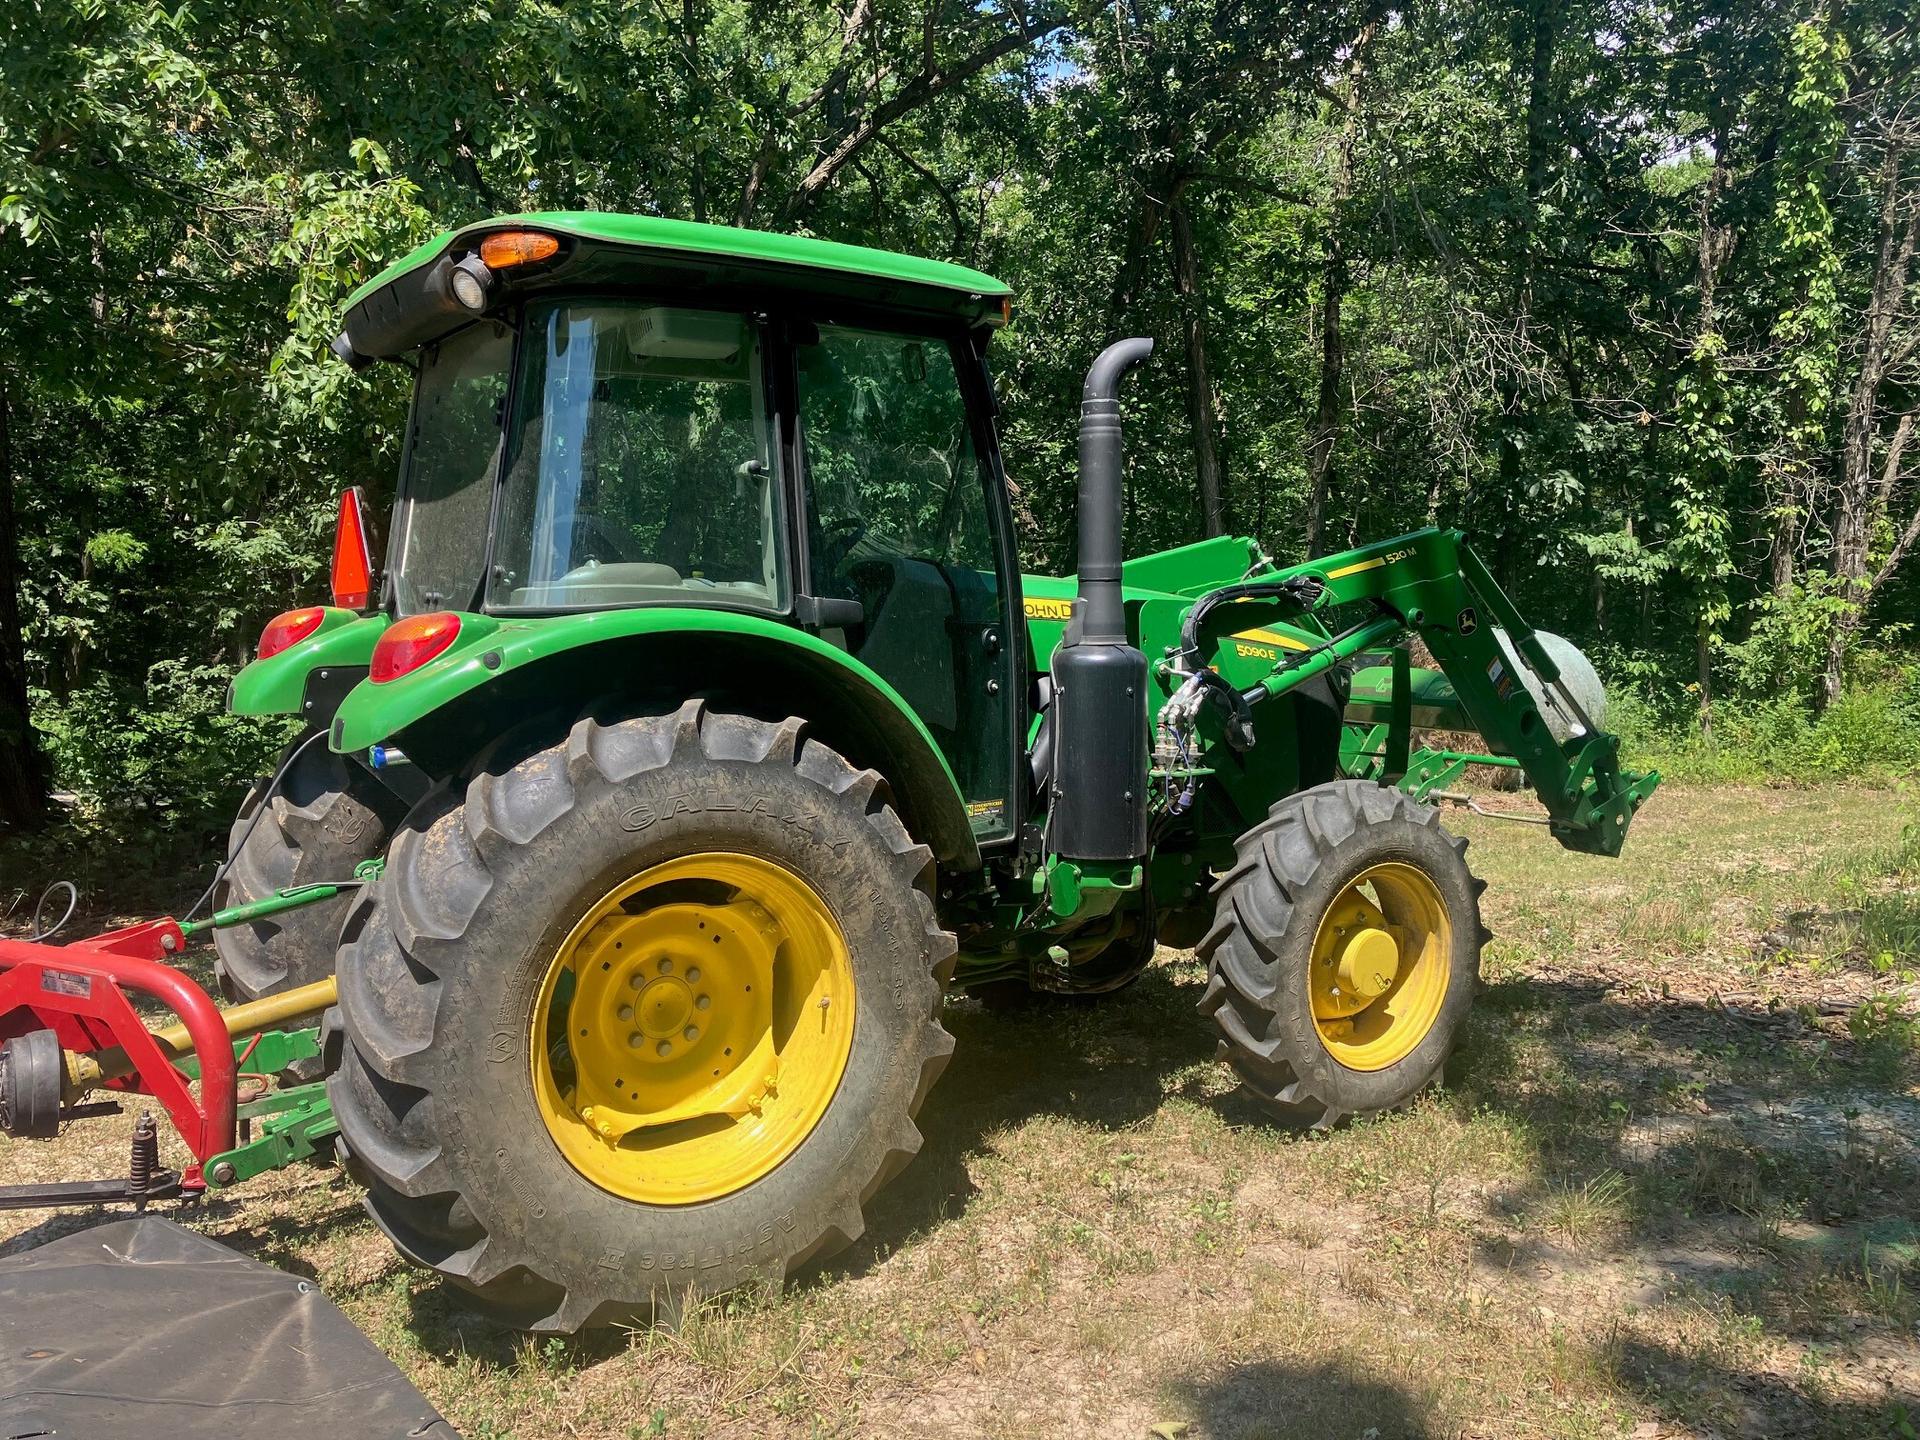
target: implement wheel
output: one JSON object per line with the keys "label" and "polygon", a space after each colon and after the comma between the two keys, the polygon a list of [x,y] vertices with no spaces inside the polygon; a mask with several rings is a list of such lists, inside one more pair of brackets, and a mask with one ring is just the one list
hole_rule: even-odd
{"label": "implement wheel", "polygon": [[[315,743],[299,756],[251,830],[267,780],[256,781],[244,800],[228,835],[230,865],[214,894],[215,909],[263,899],[281,889],[352,877],[356,864],[383,853],[390,830],[405,812],[405,805],[359,765]],[[324,979],[333,973],[339,933],[351,900],[345,895],[216,932],[217,972],[231,998],[249,1000]]]}
{"label": "implement wheel", "polygon": [[408,1258],[443,1273],[513,1324],[558,1333],[645,1317],[661,1304],[784,1274],[850,1244],[864,1229],[862,1206],[920,1147],[913,1117],[953,1048],[936,1017],[956,946],[933,918],[931,852],[909,839],[874,772],[857,770],[790,720],[778,725],[711,711],[695,700],[674,715],[576,727],[565,743],[471,784],[463,803],[410,822],[395,839],[384,878],[357,902],[344,932],[339,971],[343,1066],[328,1084],[343,1140],[373,1216]]}
{"label": "implement wheel", "polygon": [[1210,969],[1201,1007],[1222,1030],[1221,1051],[1252,1096],[1283,1120],[1316,1127],[1398,1105],[1438,1078],[1471,1006],[1485,938],[1477,906],[1481,889],[1462,858],[1467,842],[1441,829],[1436,811],[1390,788],[1364,781],[1336,781],[1286,798],[1237,842],[1237,862],[1218,884],[1215,923],[1197,950]]}

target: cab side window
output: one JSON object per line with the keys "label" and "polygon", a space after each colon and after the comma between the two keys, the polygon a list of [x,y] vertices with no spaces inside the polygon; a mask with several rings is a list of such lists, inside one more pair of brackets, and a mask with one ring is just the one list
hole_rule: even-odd
{"label": "cab side window", "polygon": [[821,326],[818,342],[798,347],[798,366],[810,577],[814,594],[859,601],[863,620],[846,634],[848,648],[896,687],[940,742],[973,809],[975,832],[985,839],[1004,833],[1012,817],[1006,801],[1010,761],[1006,708],[1013,694],[1002,622],[1002,598],[987,504],[986,475],[978,455],[952,346],[946,339]]}

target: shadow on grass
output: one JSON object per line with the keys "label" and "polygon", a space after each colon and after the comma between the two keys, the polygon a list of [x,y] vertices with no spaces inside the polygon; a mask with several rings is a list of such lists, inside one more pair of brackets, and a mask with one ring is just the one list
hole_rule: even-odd
{"label": "shadow on grass", "polygon": [[1751,1215],[1785,1206],[1816,1224],[1830,1224],[1920,1208],[1920,1173],[1911,1141],[1920,1108],[1906,1093],[1916,1071],[1908,1035],[1829,1035],[1785,1013],[1750,1021],[1711,1003],[1626,993],[1593,980],[1522,977],[1485,986],[1449,1074],[1461,1104],[1507,1118],[1534,1149],[1540,1174],[1576,1179],[1612,1170],[1635,1180],[1633,1218],[1640,1229],[1664,1216]]}
{"label": "shadow on grass", "polygon": [[213,1235],[219,1242],[260,1261],[319,1283],[320,1271],[306,1256],[321,1252],[359,1225],[365,1215],[358,1187],[343,1185],[329,1192],[324,1211],[272,1215],[254,1223],[243,1191],[231,1198],[208,1200],[175,1216],[196,1229],[208,1229],[213,1224],[235,1218],[240,1222]]}
{"label": "shadow on grass", "polygon": [[1920,1428],[1920,1397],[1893,1398],[1883,1402],[1868,1402],[1820,1393],[1825,1388],[1817,1371],[1809,1374],[1807,1385],[1797,1386],[1761,1367],[1741,1367],[1638,1340],[1624,1342],[1617,1360],[1619,1379],[1666,1419],[1714,1435],[1765,1437],[1769,1440],[1909,1440]]}
{"label": "shadow on grass", "polygon": [[1042,997],[1006,1010],[989,1010],[972,999],[949,1003],[942,1022],[956,1037],[955,1055],[918,1116],[924,1147],[906,1171],[868,1204],[866,1233],[854,1247],[829,1261],[830,1269],[858,1274],[917,1233],[963,1215],[977,1194],[969,1175],[969,1160],[991,1146],[995,1134],[1039,1115],[1053,1115],[1108,1130],[1123,1130],[1151,1117],[1169,1097],[1172,1076],[1211,1059],[1215,1042],[1209,1023],[1193,1011],[1201,987],[1180,981],[1166,966],[1155,966],[1123,992],[1096,1000]]}
{"label": "shadow on grass", "polygon": [[131,1212],[120,1207],[110,1209],[57,1211],[48,1213],[44,1219],[0,1242],[0,1259],[32,1250],[55,1240],[103,1225],[127,1219]]}
{"label": "shadow on grass", "polygon": [[1235,1367],[1216,1377],[1173,1380],[1168,1391],[1207,1440],[1316,1440],[1368,1436],[1381,1440],[1435,1440],[1443,1433],[1430,1427],[1430,1404],[1393,1383],[1358,1373],[1346,1361],[1296,1364],[1262,1361]]}
{"label": "shadow on grass", "polygon": [[[1714,1433],[1797,1437],[1912,1436],[1920,1426],[1920,1398],[1905,1393],[1920,1372],[1904,1361],[1885,1372],[1888,1399],[1869,1399],[1873,1383],[1832,1383],[1820,1357],[1892,1351],[1911,1359],[1920,1263],[1920,1168],[1913,1143],[1920,1107],[1906,1092],[1914,1068],[1908,1039],[1829,1034],[1786,1015],[1746,1019],[1712,1003],[1618,990],[1586,978],[1522,976],[1486,986],[1451,1074],[1462,1113],[1496,1116],[1531,1150],[1523,1180],[1494,1197],[1493,1207],[1519,1234],[1479,1242],[1477,1259],[1492,1273],[1557,1274],[1576,1291],[1581,1274],[1612,1272],[1612,1285],[1639,1283],[1621,1306],[1676,1302],[1711,1325],[1669,1345],[1637,1328],[1599,1361],[1668,1423],[1705,1426]],[[1805,1373],[1783,1374],[1767,1340],[1800,1346]]]}
{"label": "shadow on grass", "polygon": [[[1530,1149],[1525,1178],[1497,1198],[1520,1237],[1480,1257],[1496,1270],[1625,1264],[1649,1274],[1647,1301],[1688,1298],[1723,1314],[1730,1334],[1797,1342],[1817,1355],[1872,1338],[1906,1346],[1920,1317],[1920,1173],[1911,1143],[1920,1109],[1903,1094],[1913,1059],[1903,1048],[1892,1071],[1872,1040],[1744,1020],[1711,1003],[1624,992],[1587,978],[1520,976],[1487,985],[1449,1075],[1460,1114],[1495,1116]],[[1146,1121],[1172,1096],[1191,1093],[1238,1125],[1271,1123],[1238,1096],[1194,1093],[1214,1050],[1212,1028],[1192,1010],[1200,985],[1161,965],[1129,991],[1098,1004],[1042,1003],[1003,1016],[964,1001],[948,1008],[957,1053],[920,1116],[926,1145],[915,1163],[870,1206],[867,1235],[831,1267],[858,1275],[917,1234],[963,1216],[976,1198],[968,1167],[1005,1130],[1044,1114],[1115,1131]],[[1710,1347],[1696,1355],[1639,1341],[1594,1357],[1625,1389],[1673,1424],[1708,1414],[1731,1435],[1907,1436],[1920,1400],[1827,1393],[1817,1372],[1785,1379],[1758,1362],[1744,1369]],[[1207,1435],[1426,1435],[1431,1409],[1410,1395],[1339,1369],[1264,1363],[1186,1387]],[[1330,1143],[1380,1144],[1391,1162],[1397,1130],[1393,1121]],[[1582,1204],[1605,1210],[1583,1230]],[[1791,1221],[1818,1228],[1787,1234]]]}
{"label": "shadow on grass", "polygon": [[405,1327],[412,1343],[444,1364],[456,1364],[470,1357],[509,1371],[523,1366],[550,1379],[554,1368],[584,1369],[625,1352],[633,1342],[632,1330],[624,1327],[610,1327],[565,1337],[533,1337],[480,1310],[452,1283],[415,1271],[407,1291]]}

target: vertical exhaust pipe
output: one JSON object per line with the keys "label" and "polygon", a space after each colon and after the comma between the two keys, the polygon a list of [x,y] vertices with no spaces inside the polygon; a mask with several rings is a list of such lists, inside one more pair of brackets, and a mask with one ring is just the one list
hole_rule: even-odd
{"label": "vertical exhaust pipe", "polygon": [[1123,490],[1121,414],[1117,396],[1120,380],[1151,355],[1155,341],[1145,337],[1119,340],[1102,351],[1088,371],[1084,382],[1078,443],[1079,482],[1078,499],[1078,592],[1082,602],[1081,637],[1087,643],[1125,642],[1126,634],[1121,592]]}
{"label": "vertical exhaust pipe", "polygon": [[1123,376],[1149,356],[1154,346],[1150,337],[1116,341],[1097,356],[1084,381],[1079,435],[1078,596],[1065,636],[1052,657],[1056,747],[1049,824],[1049,848],[1069,859],[1105,861],[1135,860],[1146,853],[1148,754],[1146,714],[1147,660],[1128,640],[1121,582],[1123,510],[1122,425],[1117,394]]}

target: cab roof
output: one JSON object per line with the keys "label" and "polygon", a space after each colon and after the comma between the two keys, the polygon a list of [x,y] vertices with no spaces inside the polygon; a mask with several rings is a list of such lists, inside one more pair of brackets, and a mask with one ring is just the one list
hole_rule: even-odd
{"label": "cab roof", "polygon": [[435,268],[474,252],[489,232],[537,229],[560,237],[565,245],[560,260],[510,281],[515,291],[568,288],[665,288],[677,294],[770,291],[957,318],[973,324],[997,321],[1011,292],[1006,284],[982,272],[943,261],[818,239],[647,216],[597,212],[534,212],[495,217],[438,234],[363,284],[348,297],[344,326],[360,356],[388,356],[436,337],[423,314],[419,302]]}

